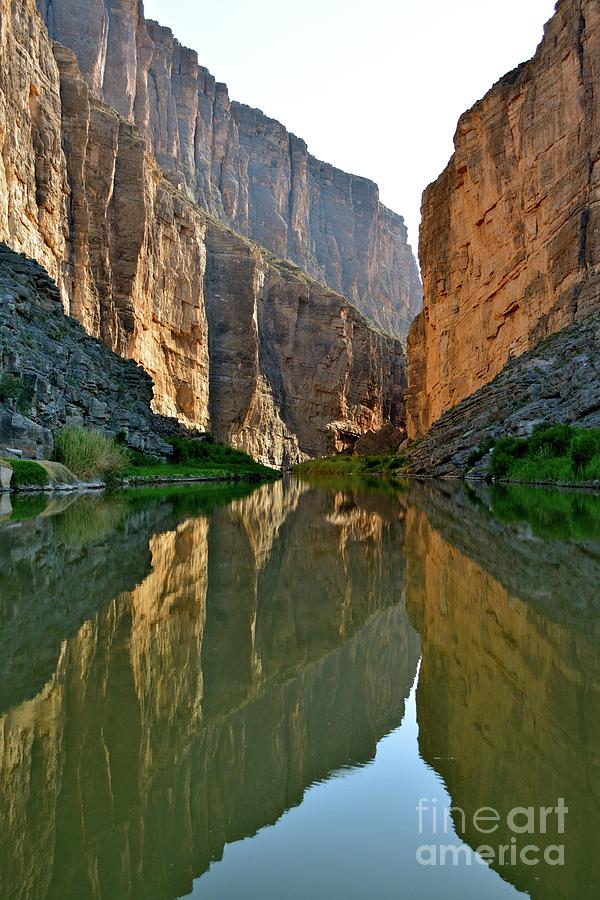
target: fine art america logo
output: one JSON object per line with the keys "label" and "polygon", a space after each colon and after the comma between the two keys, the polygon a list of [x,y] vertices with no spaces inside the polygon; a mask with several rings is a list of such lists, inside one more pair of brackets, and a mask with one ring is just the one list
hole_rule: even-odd
{"label": "fine art america logo", "polygon": [[[416,809],[418,814],[419,834],[439,837],[457,834],[461,839],[469,830],[470,840],[476,834],[481,835],[481,844],[474,849],[463,843],[423,843],[417,848],[416,857],[419,865],[426,866],[470,865],[474,862],[489,866],[536,866],[543,864],[550,866],[563,866],[565,862],[565,849],[562,843],[547,843],[541,836],[550,834],[554,836],[565,834],[565,818],[569,810],[563,798],[559,798],[555,806],[543,807],[514,807],[508,813],[502,814],[492,807],[480,807],[470,819],[460,807],[439,807],[437,799],[421,798]],[[493,836],[500,830],[505,836],[510,832],[511,838],[495,845]]]}

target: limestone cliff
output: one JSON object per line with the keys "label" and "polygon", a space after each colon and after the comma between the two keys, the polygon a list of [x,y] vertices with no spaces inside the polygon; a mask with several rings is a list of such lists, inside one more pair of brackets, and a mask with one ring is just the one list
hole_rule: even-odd
{"label": "limestone cliff", "polygon": [[494,378],[510,358],[521,354],[546,336],[589,314],[600,306],[599,152],[600,10],[595,0],[560,0],[534,58],[500,80],[489,93],[460,119],[455,137],[455,152],[445,172],[423,194],[420,254],[425,296],[424,312],[414,324],[409,340],[408,430],[411,437],[423,433],[441,414]]}
{"label": "limestone cliff", "polygon": [[37,0],[52,38],[74,50],[82,73],[92,93],[118,111],[125,120],[135,123],[170,182],[218,219],[272,251],[277,257],[291,259],[311,276],[346,296],[372,323],[398,337],[406,337],[410,323],[421,307],[421,287],[417,268],[402,217],[380,204],[377,185],[365,179],[350,175],[312,157],[305,142],[256,109],[231,101],[225,84],[219,83],[198,61],[198,53],[182,46],[169,29],[145,18],[140,0]]}
{"label": "limestone cliff", "polygon": [[[137,10],[137,4],[111,4],[111,28],[103,4],[87,3],[84,16],[71,4],[54,2],[46,11],[51,31],[74,43],[80,34],[93,59],[79,49],[79,61],[88,81],[81,76],[73,51],[52,42],[32,0],[17,4],[2,0],[0,47],[0,179],[0,240],[40,261],[59,284],[65,309],[113,350],[138,361],[154,379],[154,410],[192,426],[211,429],[217,436],[277,466],[351,447],[360,434],[403,419],[404,357],[400,343],[377,332],[346,300],[217,222],[213,204],[206,202],[213,216],[201,209],[192,192],[164,173],[164,155],[141,116],[133,117],[127,96],[142,69],[121,80],[118,60],[131,58],[121,45],[109,47],[99,61],[95,56],[96,26],[112,35],[129,32],[125,13]],[[142,103],[142,88],[134,95]],[[64,32],[69,23],[75,34]]]}

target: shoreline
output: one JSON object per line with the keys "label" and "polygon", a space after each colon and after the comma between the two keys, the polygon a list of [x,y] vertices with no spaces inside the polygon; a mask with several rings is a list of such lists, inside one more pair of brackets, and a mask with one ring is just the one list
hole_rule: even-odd
{"label": "shoreline", "polygon": [[132,488],[150,485],[189,484],[226,484],[237,483],[266,484],[274,482],[280,477],[278,472],[274,478],[267,478],[259,474],[230,474],[226,476],[179,476],[175,475],[139,476],[130,476],[119,479],[112,483],[96,482],[59,483],[43,485],[37,485],[11,486],[0,491],[0,496],[7,496],[41,494],[69,494],[108,491],[118,488]]}
{"label": "shoreline", "polygon": [[510,479],[497,480],[490,482],[483,478],[472,478],[456,475],[417,474],[406,472],[399,475],[391,475],[386,472],[343,472],[337,473],[326,470],[315,469],[309,472],[295,473],[293,469],[291,473],[298,478],[309,478],[313,476],[325,478],[333,478],[338,477],[359,479],[372,478],[379,478],[391,481],[401,481],[405,479],[419,481],[438,481],[461,482],[467,485],[472,484],[491,486],[509,486],[537,487],[549,489],[577,490],[600,494],[600,482],[564,482],[542,481],[521,481]]}

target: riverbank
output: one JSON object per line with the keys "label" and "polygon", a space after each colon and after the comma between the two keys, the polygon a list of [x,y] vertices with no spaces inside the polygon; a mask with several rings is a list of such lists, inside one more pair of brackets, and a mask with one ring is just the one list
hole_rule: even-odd
{"label": "riverbank", "polygon": [[282,475],[279,471],[256,462],[244,454],[224,448],[221,456],[226,457],[218,461],[214,459],[203,463],[151,462],[147,459],[132,461],[120,475],[105,479],[93,476],[85,478],[79,477],[61,463],[29,460],[0,459],[1,490],[6,493],[63,493],[101,490],[109,488],[165,484],[240,483],[268,483],[276,480]]}
{"label": "riverbank", "polygon": [[430,472],[423,464],[415,468],[412,464],[413,447],[407,447],[404,455],[400,453],[366,457],[345,455],[312,460],[297,466],[294,471],[299,475],[367,475],[371,476],[458,479],[491,483],[592,490],[600,490],[600,429],[579,427],[563,424],[538,423],[530,435],[523,437],[505,436],[496,440],[487,439],[471,450],[461,470],[440,474],[438,465],[432,463]]}

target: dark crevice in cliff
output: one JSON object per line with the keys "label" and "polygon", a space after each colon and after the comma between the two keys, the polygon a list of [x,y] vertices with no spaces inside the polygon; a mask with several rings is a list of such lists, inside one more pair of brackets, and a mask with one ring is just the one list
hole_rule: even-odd
{"label": "dark crevice in cliff", "polygon": [[576,48],[579,61],[580,73],[580,77],[583,81],[585,70],[585,53],[584,46],[586,22],[582,7],[580,11],[576,44]]}

